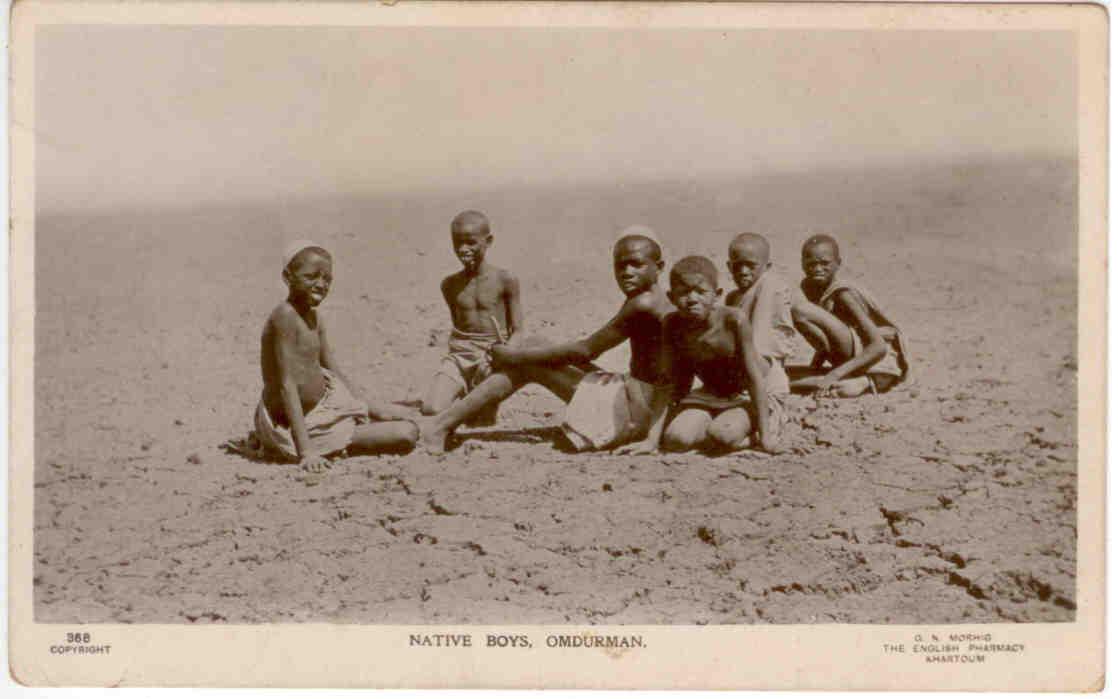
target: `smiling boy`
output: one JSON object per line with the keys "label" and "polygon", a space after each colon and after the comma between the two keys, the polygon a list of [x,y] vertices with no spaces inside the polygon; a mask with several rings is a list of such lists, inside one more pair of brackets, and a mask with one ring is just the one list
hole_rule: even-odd
{"label": "smiling boy", "polygon": [[[817,351],[813,364],[820,372],[792,382],[795,391],[827,393],[840,397],[853,397],[868,392],[880,393],[910,379],[909,355],[903,335],[865,286],[839,273],[842,262],[837,241],[828,235],[813,235],[802,246],[802,265],[805,277],[800,285],[806,299],[827,313],[821,315],[824,320],[837,319],[838,323],[815,323],[798,318],[797,325]],[[821,371],[829,363],[829,371]]]}
{"label": "smiling boy", "polygon": [[[493,241],[489,222],[485,215],[476,211],[464,211],[456,216],[451,223],[451,237],[453,249],[462,266],[461,270],[445,278],[441,284],[441,292],[451,314],[452,326],[447,353],[433,379],[422,403],[422,414],[433,415],[446,409],[458,398],[472,390],[491,374],[489,352],[496,343],[514,341],[523,326],[523,317],[520,304],[519,283],[515,276],[486,262],[486,254]],[[491,425],[495,423],[499,400],[471,417],[471,425]]]}
{"label": "smiling boy", "polygon": [[[614,277],[626,298],[617,314],[596,332],[579,340],[555,344],[527,340],[519,345],[499,344],[492,348],[493,364],[499,370],[433,420],[423,424],[421,440],[430,451],[444,451],[446,438],[457,426],[490,403],[503,399],[528,383],[539,383],[568,404],[562,430],[576,450],[605,449],[628,444],[623,453],[649,453],[657,450],[660,432],[650,432],[651,425],[662,425],[668,399],[662,352],[663,320],[672,307],[657,281],[663,267],[661,246],[649,229],[633,226],[622,233],[613,247]],[[630,372],[623,374],[601,371],[589,362],[628,339],[631,349]]]}
{"label": "smiling boy", "polygon": [[414,445],[418,435],[416,425],[405,419],[406,413],[402,409],[359,399],[356,387],[342,372],[334,356],[325,324],[318,308],[329,292],[333,279],[333,259],[325,249],[310,241],[295,241],[284,253],[283,279],[289,290],[287,299],[273,310],[262,333],[260,354],[263,388],[261,399],[255,414],[255,434],[266,448],[299,462],[304,470],[316,473],[329,466],[325,456],[353,447],[365,451],[407,450]]}
{"label": "smiling boy", "polygon": [[[739,450],[753,443],[759,450],[776,452],[780,405],[765,387],[770,369],[757,351],[748,317],[738,308],[716,305],[721,293],[714,264],[706,257],[692,256],[681,260],[671,269],[669,297],[678,310],[670,315],[665,322],[673,386],[672,398],[680,407],[663,433],[663,447],[671,452],[705,448],[720,452]],[[702,382],[701,388],[691,391],[691,385],[696,375]]]}

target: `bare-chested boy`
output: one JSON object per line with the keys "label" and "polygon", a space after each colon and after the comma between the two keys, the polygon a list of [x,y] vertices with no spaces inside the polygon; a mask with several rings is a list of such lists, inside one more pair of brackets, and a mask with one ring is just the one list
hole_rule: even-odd
{"label": "bare-chested boy", "polygon": [[[454,401],[480,384],[491,372],[489,352],[498,342],[514,342],[523,325],[518,280],[509,272],[489,265],[484,259],[493,240],[488,219],[478,211],[466,211],[457,215],[451,223],[452,248],[462,265],[462,270],[445,278],[441,285],[442,294],[450,311],[453,324],[449,341],[449,349],[423,400],[422,411],[424,415],[434,415],[448,408]],[[470,423],[476,425],[490,425],[495,423],[499,400],[472,417]]]}
{"label": "bare-chested boy", "polygon": [[273,310],[263,330],[261,341],[261,366],[264,388],[255,416],[255,432],[262,445],[298,462],[306,471],[319,472],[329,465],[324,457],[351,447],[364,451],[398,451],[412,448],[418,436],[415,423],[406,420],[404,409],[358,398],[359,392],[338,366],[318,307],[329,292],[333,277],[332,258],[326,250],[310,241],[295,241],[284,254],[283,279],[290,290],[287,299]]}
{"label": "bare-chested boy", "polygon": [[818,309],[813,317],[796,316],[796,326],[817,352],[812,364],[818,371],[792,382],[792,390],[799,392],[819,392],[842,397],[853,397],[868,392],[883,392],[908,379],[910,374],[907,347],[900,330],[885,314],[880,304],[864,285],[840,274],[841,258],[837,242],[828,235],[814,235],[805,242],[802,249],[802,265],[805,277],[801,283],[802,294]]}
{"label": "bare-chested boy", "polygon": [[728,251],[728,268],[737,288],[726,296],[726,305],[741,309],[746,315],[752,328],[754,343],[761,357],[770,367],[765,381],[769,394],[787,394],[790,389],[785,363],[795,351],[797,332],[793,319],[793,293],[787,281],[772,268],[770,245],[764,237],[754,233],[743,233],[733,238]]}
{"label": "bare-chested boy", "polygon": [[[673,386],[673,400],[680,406],[663,433],[663,447],[671,452],[701,449],[728,451],[742,449],[752,442],[761,451],[776,452],[779,406],[766,388],[766,377],[772,369],[762,359],[755,344],[749,319],[741,309],[716,304],[722,293],[718,285],[716,266],[707,257],[691,256],[680,260],[671,270],[669,296],[679,310],[666,318],[665,327]],[[696,375],[702,382],[702,387],[692,392],[691,387]]]}
{"label": "bare-chested boy", "polygon": [[[626,298],[617,314],[601,328],[583,339],[557,344],[527,341],[519,344],[498,344],[491,349],[495,367],[499,369],[468,395],[424,425],[421,439],[429,451],[445,450],[445,440],[458,425],[491,402],[504,399],[527,383],[539,383],[568,404],[563,431],[577,450],[613,448],[628,445],[620,450],[626,453],[650,453],[657,450],[660,432],[649,432],[653,424],[662,425],[667,406],[668,394],[662,351],[662,321],[672,307],[657,281],[663,267],[661,246],[649,229],[633,226],[622,233],[613,247],[615,280]],[[628,375],[600,371],[589,362],[628,339],[632,356]]]}

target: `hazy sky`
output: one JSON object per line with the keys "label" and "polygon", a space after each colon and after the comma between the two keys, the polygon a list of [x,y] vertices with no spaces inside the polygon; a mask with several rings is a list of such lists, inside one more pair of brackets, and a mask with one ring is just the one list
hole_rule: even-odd
{"label": "hazy sky", "polygon": [[644,30],[560,29],[130,27],[42,27],[36,39],[38,197],[41,209],[161,205],[423,189],[672,177],[686,179],[844,164],[1022,153],[1075,155],[1075,36],[1067,33]]}

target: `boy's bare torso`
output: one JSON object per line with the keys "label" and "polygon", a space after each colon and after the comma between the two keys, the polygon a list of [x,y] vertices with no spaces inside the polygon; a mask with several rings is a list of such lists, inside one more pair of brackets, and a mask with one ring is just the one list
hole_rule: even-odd
{"label": "boy's bare torso", "polygon": [[683,318],[674,314],[669,320],[676,361],[681,362],[701,380],[705,389],[716,395],[730,397],[746,389],[747,383],[743,357],[740,355],[735,330],[739,323],[746,322],[737,309],[721,307],[713,310],[706,326],[695,327],[687,324]]}
{"label": "boy's bare torso", "polygon": [[446,277],[442,283],[442,292],[451,313],[454,327],[462,332],[491,334],[495,331],[492,319],[497,319],[499,323],[507,322],[508,314],[507,291],[510,275],[504,270],[486,265],[473,274],[461,271]]}
{"label": "boy's bare torso", "polygon": [[321,341],[316,310],[309,310],[305,319],[290,303],[285,301],[272,312],[265,326],[261,339],[261,368],[264,387],[262,399],[274,423],[283,426],[291,426],[284,407],[278,356],[281,351],[289,358],[288,364],[305,414],[311,411],[325,395],[326,383],[321,364]]}

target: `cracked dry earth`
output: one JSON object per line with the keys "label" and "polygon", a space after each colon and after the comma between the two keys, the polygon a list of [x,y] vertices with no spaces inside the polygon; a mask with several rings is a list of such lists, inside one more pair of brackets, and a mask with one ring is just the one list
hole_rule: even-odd
{"label": "cracked dry earth", "polygon": [[[850,208],[858,215],[838,232],[847,266],[859,271],[906,322],[921,372],[915,388],[851,401],[794,399],[796,427],[781,457],[672,455],[632,457],[571,455],[556,447],[561,403],[535,388],[506,401],[498,428],[463,432],[453,452],[440,460],[419,454],[341,459],[321,482],[309,484],[291,465],[253,462],[220,450],[220,443],[247,432],[259,385],[256,351],[260,324],[282,294],[274,261],[289,230],[271,228],[267,211],[45,216],[40,225],[37,402],[34,582],[36,620],[43,622],[191,623],[334,622],[373,623],[933,623],[1073,620],[1076,606],[1076,403],[1075,294],[1074,237],[1074,168],[1049,165],[928,172],[910,180],[882,175],[876,194],[896,206],[858,200],[860,189],[813,191],[778,180],[758,188],[775,210],[750,226],[771,234],[778,264],[793,280],[801,232]],[[442,230],[462,203],[451,197],[368,209],[311,206],[287,225],[328,220],[338,263],[329,309],[342,359],[358,379],[393,400],[416,397],[442,352],[447,322],[437,295],[438,279],[454,267]],[[542,236],[533,252],[515,236],[565,205],[560,195],[517,203],[509,196],[486,202],[498,232],[492,260],[519,273],[531,330],[557,338],[592,330],[619,302],[602,250],[609,238]],[[664,211],[663,232],[722,263],[725,234],[685,232],[738,229],[742,214],[726,194],[727,211],[670,201],[671,211],[704,212],[696,222]],[[610,231],[619,221],[578,208],[568,230]],[[203,246],[176,232],[238,230],[236,243]],[[365,237],[369,220],[384,221],[383,245],[374,250]],[[89,272],[79,279],[66,274],[81,256]],[[637,217],[640,207],[613,201],[614,210]],[[625,352],[614,352],[602,363],[624,367]],[[124,268],[114,262],[119,253],[138,263]]]}

